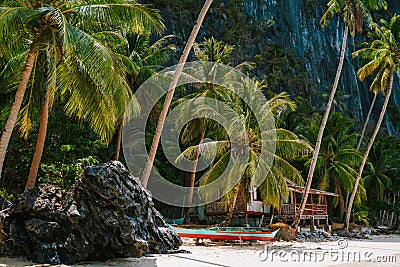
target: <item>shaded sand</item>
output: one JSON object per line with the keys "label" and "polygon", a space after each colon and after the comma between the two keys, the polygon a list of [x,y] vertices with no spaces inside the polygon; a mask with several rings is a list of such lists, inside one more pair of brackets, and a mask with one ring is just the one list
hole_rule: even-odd
{"label": "shaded sand", "polygon": [[[249,246],[247,242],[242,247],[238,244],[206,243],[210,246],[196,246],[192,240],[188,239],[184,239],[184,245],[179,248],[185,252],[180,253],[163,255],[155,254],[137,259],[133,258],[111,260],[106,262],[84,262],[74,266],[100,267],[105,266],[128,267],[178,267],[182,266],[199,267],[207,267],[214,266],[225,267],[229,266],[236,267],[275,266],[335,266],[339,267],[356,266],[361,266],[365,267],[374,266],[400,266],[400,236],[393,235],[391,236],[375,236],[369,240],[351,240],[339,243],[335,241],[317,243],[307,242],[302,243],[298,242],[260,242]],[[21,258],[0,258],[0,267],[5,266],[52,266],[50,265],[37,265]],[[56,265],[59,266],[67,267],[67,265]]]}

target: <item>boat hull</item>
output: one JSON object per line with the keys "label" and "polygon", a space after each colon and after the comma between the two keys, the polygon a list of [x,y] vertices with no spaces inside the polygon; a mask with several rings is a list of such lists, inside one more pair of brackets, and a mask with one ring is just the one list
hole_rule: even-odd
{"label": "boat hull", "polygon": [[236,230],[232,231],[224,230],[222,231],[211,228],[197,229],[187,229],[170,226],[180,237],[190,238],[197,239],[224,240],[232,240],[251,241],[255,240],[262,241],[272,241],[275,237],[279,229],[273,232],[267,231],[268,232],[262,231],[245,231],[247,230],[240,231]]}

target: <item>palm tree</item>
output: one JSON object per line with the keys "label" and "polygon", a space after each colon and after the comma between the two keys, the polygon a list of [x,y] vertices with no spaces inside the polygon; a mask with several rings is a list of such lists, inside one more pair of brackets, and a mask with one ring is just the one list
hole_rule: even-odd
{"label": "palm tree", "polygon": [[[321,148],[316,167],[316,171],[319,177],[318,184],[318,188],[322,190],[332,190],[340,196],[334,202],[335,207],[339,204],[340,215],[343,216],[345,211],[345,198],[344,193],[348,193],[352,190],[357,173],[355,168],[360,162],[362,157],[361,153],[354,149],[354,145],[357,137],[357,134],[353,132],[353,120],[344,117],[339,113],[334,113],[329,119],[326,126],[326,131],[322,140]],[[309,165],[310,161],[305,164]]]}
{"label": "palm tree", "polygon": [[[229,102],[236,113],[242,115],[235,118],[235,125],[239,124],[246,125],[246,131],[249,142],[249,156],[248,163],[243,166],[235,165],[236,161],[240,156],[242,151],[235,151],[241,147],[230,146],[227,135],[223,140],[202,143],[188,148],[176,159],[180,161],[183,157],[194,158],[196,154],[200,154],[207,158],[214,154],[215,150],[218,155],[214,163],[204,175],[200,178],[200,186],[203,186],[215,181],[227,167],[231,157],[235,158],[230,172],[235,173],[245,173],[238,183],[225,195],[221,197],[221,201],[228,204],[226,219],[220,225],[229,225],[230,221],[233,216],[235,206],[240,186],[244,187],[247,197],[250,195],[249,190],[255,182],[253,179],[257,172],[257,168],[265,168],[266,177],[259,187],[264,202],[279,208],[283,199],[288,197],[288,189],[284,178],[289,177],[294,181],[301,184],[303,181],[300,172],[290,164],[288,160],[304,155],[312,151],[311,146],[306,142],[300,139],[293,133],[282,128],[276,129],[276,153],[272,155],[274,163],[268,168],[260,155],[261,151],[261,136],[265,136],[269,134],[260,132],[260,128],[257,127],[257,123],[247,106],[242,99],[233,94]],[[268,104],[272,113],[278,118],[285,109],[293,110],[295,107],[294,103],[290,100],[287,94],[281,93],[269,100]],[[205,200],[213,198],[219,192],[212,190],[206,190],[201,187],[199,189],[199,196]],[[257,90],[263,88],[265,84],[252,80],[256,85]],[[226,186],[231,187],[233,181],[228,181]],[[253,95],[248,88],[249,96]],[[246,168],[241,171],[242,167]],[[229,174],[226,178],[230,178]]]}
{"label": "palm tree", "polygon": [[361,163],[360,169],[357,176],[350,198],[346,213],[345,226],[348,230],[352,208],[355,196],[357,192],[358,188],[369,153],[380,128],[382,122],[389,102],[393,84],[394,73],[400,70],[400,16],[396,15],[391,18],[389,23],[381,19],[382,26],[373,23],[371,27],[372,32],[371,37],[374,38],[369,45],[369,47],[361,49],[353,53],[353,56],[358,56],[369,61],[357,71],[357,76],[362,80],[375,73],[377,73],[369,89],[375,92],[381,91],[385,96],[384,103],[374,131],[369,141]]}
{"label": "palm tree", "polygon": [[[127,70],[126,72],[128,83],[134,93],[140,85],[152,75],[163,68],[161,65],[162,64],[169,60],[176,49],[174,45],[169,43],[174,36],[172,35],[165,36],[150,44],[150,32],[141,33],[129,32],[125,34],[125,35],[107,31],[94,34],[95,38],[99,38],[120,57]],[[122,131],[124,123],[124,116],[125,112],[124,111],[119,120],[119,125],[117,131],[116,150],[114,158],[115,160],[119,159],[122,137]]]}
{"label": "palm tree", "polygon": [[[205,38],[203,42],[194,44],[195,60],[226,64],[227,65],[231,65],[232,59],[232,54],[234,47],[221,41],[218,41],[213,37],[207,39]],[[181,140],[182,144],[187,145],[195,141],[202,144],[209,128],[213,129],[216,125],[209,122],[209,120],[205,118],[198,118],[193,120],[186,125],[183,132]],[[203,97],[222,101],[226,100],[227,91],[225,88],[211,84],[203,84],[196,87],[196,92],[185,97],[177,100],[175,104],[176,104],[189,99],[191,100]],[[187,221],[190,211],[190,207],[193,200],[193,195],[196,177],[197,165],[199,155],[198,150],[194,157],[194,161],[189,183],[189,192],[187,202],[188,209],[187,209],[185,218]],[[250,67],[250,63],[245,62],[237,66],[237,68],[243,67],[245,66]],[[212,75],[212,68],[209,73],[204,73],[204,75]],[[203,69],[206,71],[207,68]]]}
{"label": "palm tree", "polygon": [[362,180],[363,183],[372,195],[379,196],[384,196],[384,191],[392,186],[392,179],[390,178],[391,172],[399,170],[398,163],[400,153],[397,148],[392,145],[400,142],[396,138],[387,136],[381,136],[379,140],[375,141],[371,149],[369,154],[368,161],[366,164],[367,167],[365,171],[366,176]]}
{"label": "palm tree", "polygon": [[328,4],[328,8],[322,17],[320,22],[323,27],[330,21],[335,14],[342,13],[345,25],[338,67],[335,78],[328,101],[326,105],[326,109],[321,123],[312,160],[310,166],[307,178],[305,189],[298,212],[295,216],[292,227],[297,229],[299,223],[305,207],[310,189],[316,165],[324,131],[334,99],[336,91],[340,78],[343,66],[346,48],[347,39],[349,31],[354,37],[356,31],[361,32],[362,30],[364,15],[368,21],[371,21],[371,16],[369,12],[370,9],[386,8],[386,2],[383,0],[330,0]]}
{"label": "palm tree", "polygon": [[[26,135],[31,129],[37,110],[42,110],[41,126],[37,154],[35,155],[27,185],[27,189],[33,185],[36,178],[35,169],[41,156],[40,148],[44,142],[47,124],[45,117],[52,104],[56,91],[68,99],[65,110],[69,114],[88,121],[91,126],[103,139],[108,140],[115,128],[115,118],[123,106],[128,104],[130,96],[126,83],[121,75],[122,68],[119,60],[86,31],[92,30],[101,23],[103,28],[111,28],[116,26],[129,27],[138,31],[153,27],[158,31],[163,28],[158,12],[139,4],[126,2],[117,0],[115,3],[98,5],[95,3],[83,6],[79,2],[57,3],[42,1],[33,6],[31,2],[24,2],[22,7],[0,7],[0,39],[4,45],[1,49],[2,54],[23,53],[25,40],[30,40],[29,50],[10,114],[0,142],[0,172],[2,168],[8,143],[23,102],[26,102],[20,116],[22,133]],[[24,97],[28,84],[30,91],[28,97]]]}
{"label": "palm tree", "polygon": [[174,94],[175,88],[178,82],[179,76],[181,75],[183,68],[192,46],[193,46],[196,37],[206,14],[213,0],[206,0],[200,13],[195,25],[183,51],[183,53],[178,63],[178,65],[173,77],[161,112],[153,139],[149,154],[149,157],[144,169],[142,177],[142,183],[144,187],[147,187],[148,180],[152,169],[162,131],[169,108]]}
{"label": "palm tree", "polygon": [[[371,87],[370,89],[373,90],[374,96],[372,101],[370,105],[369,112],[368,110],[367,116],[364,123],[360,137],[360,138],[357,145],[357,150],[359,150],[361,146],[365,133],[368,123],[370,119],[371,114],[377,98],[377,96],[380,90],[379,85],[380,84],[376,84],[375,87]],[[372,40],[373,38],[374,32],[370,30],[369,35]],[[379,38],[379,36],[376,36],[376,38]]]}
{"label": "palm tree", "polygon": [[368,157],[368,161],[364,172],[366,176],[362,178],[361,183],[365,185],[369,190],[369,203],[367,204],[371,211],[375,211],[374,215],[378,218],[378,223],[384,225],[391,227],[396,219],[395,216],[398,204],[399,190],[398,174],[400,170],[399,164],[400,162],[400,140],[394,137],[391,137],[386,134],[382,134],[374,143]]}

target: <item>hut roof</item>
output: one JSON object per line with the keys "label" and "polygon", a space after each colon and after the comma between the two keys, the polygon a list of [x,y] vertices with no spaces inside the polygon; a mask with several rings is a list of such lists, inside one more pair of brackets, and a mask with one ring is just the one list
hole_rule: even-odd
{"label": "hut roof", "polygon": [[[304,193],[305,189],[305,187],[299,186],[294,184],[293,182],[286,178],[284,178],[287,184],[289,192],[290,191],[292,191],[300,193]],[[314,189],[310,189],[310,193],[320,195],[324,195],[338,197],[339,195],[335,193],[322,190]]]}

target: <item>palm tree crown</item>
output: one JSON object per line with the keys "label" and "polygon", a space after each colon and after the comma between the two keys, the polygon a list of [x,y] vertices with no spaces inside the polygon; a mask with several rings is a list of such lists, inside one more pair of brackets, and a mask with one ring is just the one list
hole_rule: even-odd
{"label": "palm tree crown", "polygon": [[15,58],[22,54],[20,64],[27,58],[20,82],[16,82],[9,86],[10,90],[17,89],[15,100],[0,143],[0,173],[3,164],[7,146],[19,112],[23,104],[23,109],[20,115],[21,129],[23,134],[28,134],[44,106],[51,107],[56,96],[56,92],[64,99],[66,113],[86,121],[104,140],[109,141],[113,133],[120,114],[130,102],[131,94],[123,75],[125,70],[119,59],[108,49],[88,33],[114,29],[123,30],[127,28],[137,31],[153,29],[159,31],[164,28],[159,13],[155,10],[134,2],[117,0],[112,2],[106,1],[69,1],[61,3],[52,1],[24,1],[19,7],[0,7],[0,39],[3,44],[0,49],[0,55],[13,55],[9,58]]}

